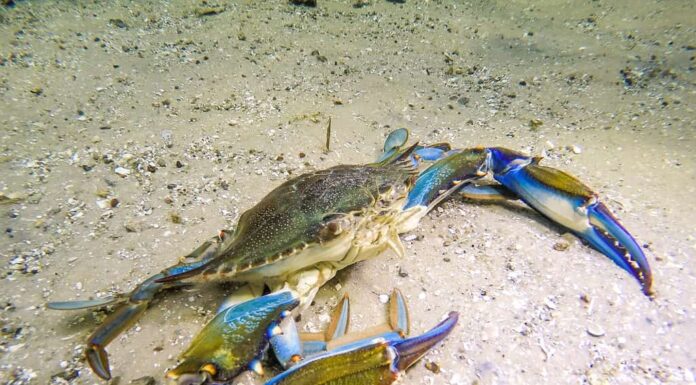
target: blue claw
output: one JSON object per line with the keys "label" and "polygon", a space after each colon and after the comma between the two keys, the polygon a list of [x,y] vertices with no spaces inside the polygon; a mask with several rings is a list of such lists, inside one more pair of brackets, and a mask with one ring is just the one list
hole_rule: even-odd
{"label": "blue claw", "polygon": [[586,240],[595,248],[610,258],[619,266],[633,275],[641,284],[645,295],[652,295],[652,276],[649,264],[641,248],[610,211],[598,199],[597,194],[573,176],[557,169],[538,165],[541,158],[533,158],[505,148],[489,148],[488,168],[494,173],[495,179],[530,206],[551,220],[570,230],[580,237]]}
{"label": "blue claw", "polygon": [[474,148],[460,151],[452,151],[452,154],[436,162],[420,174],[409,194],[404,210],[417,206],[425,207],[428,211],[470,181],[485,175],[483,168],[487,154],[484,148]]}
{"label": "blue claw", "polygon": [[271,331],[275,329],[279,320],[288,316],[289,312],[299,304],[297,297],[290,292],[285,291],[259,297],[233,306],[216,315],[194,339],[189,347],[181,356],[181,362],[173,369],[167,372],[167,378],[178,384],[200,384],[208,382],[227,382],[249,367],[256,372],[262,372],[258,361],[268,344],[269,337],[276,333]]}
{"label": "blue claw", "polygon": [[451,312],[446,319],[429,331],[419,336],[405,339],[399,338],[388,339],[380,338],[365,340],[358,344],[340,348],[303,361],[290,369],[269,380],[265,385],[290,385],[345,384],[382,385],[391,384],[398,379],[400,372],[405,371],[450,333],[458,321],[458,312]]}
{"label": "blue claw", "polygon": [[449,335],[456,324],[459,316],[458,312],[450,312],[446,318],[433,328],[427,332],[419,336],[405,339],[394,343],[393,346],[397,352],[397,358],[395,361],[395,366],[399,371],[403,371],[409,368],[431,349]]}
{"label": "blue claw", "polygon": [[300,360],[306,354],[299,336],[296,323],[291,316],[283,319],[279,325],[283,333],[281,334],[273,336],[270,340],[271,347],[276,358],[283,368],[288,368]]}
{"label": "blue claw", "polygon": [[592,230],[585,233],[583,237],[595,247],[609,257],[617,264],[629,272],[641,282],[646,295],[652,295],[652,276],[649,264],[641,248],[634,239],[602,202],[597,202],[593,205],[588,207],[588,211],[590,222],[593,226]]}

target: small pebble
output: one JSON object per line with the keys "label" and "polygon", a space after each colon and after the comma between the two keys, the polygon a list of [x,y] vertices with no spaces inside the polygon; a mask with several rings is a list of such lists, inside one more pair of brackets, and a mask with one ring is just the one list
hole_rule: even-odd
{"label": "small pebble", "polygon": [[437,374],[440,373],[440,366],[436,363],[431,361],[427,361],[425,364],[425,368],[427,369],[433,373]]}
{"label": "small pebble", "polygon": [[130,385],[155,385],[156,381],[153,377],[149,376],[145,376],[137,379],[135,379],[129,382]]}
{"label": "small pebble", "polygon": [[130,170],[127,169],[122,167],[118,167],[114,170],[116,174],[122,177],[125,177],[130,174]]}
{"label": "small pebble", "polygon": [[383,304],[385,304],[389,302],[389,296],[385,294],[380,294],[379,297],[380,302]]}
{"label": "small pebble", "polygon": [[605,335],[605,333],[604,329],[600,326],[596,324],[592,323],[589,323],[587,327],[587,332],[590,336],[597,337],[601,337]]}

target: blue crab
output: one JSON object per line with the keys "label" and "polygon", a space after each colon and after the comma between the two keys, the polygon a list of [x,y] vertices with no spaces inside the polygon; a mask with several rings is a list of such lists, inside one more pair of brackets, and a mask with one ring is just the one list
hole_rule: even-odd
{"label": "blue crab", "polygon": [[[87,361],[98,376],[108,380],[111,376],[105,345],[139,318],[155,295],[162,290],[202,281],[232,281],[245,284],[244,289],[230,303],[240,303],[261,295],[266,289],[271,292],[288,291],[297,303],[296,313],[308,305],[320,287],[334,276],[338,270],[391,249],[400,256],[406,253],[398,235],[412,230],[429,211],[449,196],[460,195],[470,199],[500,200],[519,199],[543,215],[579,236],[637,279],[646,295],[652,295],[652,273],[642,249],[591,189],[570,174],[538,164],[541,159],[500,147],[453,149],[447,144],[423,145],[407,145],[408,131],[400,128],[389,135],[384,147],[384,153],[377,162],[363,165],[342,165],[302,175],[283,183],[241,216],[235,231],[222,231],[176,264],[148,278],[129,294],[89,301],[51,302],[48,306],[54,309],[75,309],[121,303],[116,309],[88,339],[86,353]],[[218,381],[247,368],[257,366],[256,358],[242,360],[229,367],[211,357],[192,355],[194,363],[169,378],[188,378],[184,373],[209,373],[211,381]],[[270,337],[269,325],[278,323],[276,319],[257,327],[256,335]],[[489,173],[497,183],[475,184],[480,179]]]}

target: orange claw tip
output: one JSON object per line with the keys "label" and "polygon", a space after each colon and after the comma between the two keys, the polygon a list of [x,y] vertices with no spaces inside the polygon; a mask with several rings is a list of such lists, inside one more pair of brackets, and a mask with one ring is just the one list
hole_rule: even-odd
{"label": "orange claw tip", "polygon": [[90,345],[86,350],[85,354],[87,361],[95,374],[99,377],[105,380],[110,380],[111,376],[107,353],[101,346],[95,345]]}

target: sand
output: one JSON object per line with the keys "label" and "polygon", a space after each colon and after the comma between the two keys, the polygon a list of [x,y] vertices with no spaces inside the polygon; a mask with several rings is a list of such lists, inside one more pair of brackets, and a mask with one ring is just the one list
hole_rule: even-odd
{"label": "sand", "polygon": [[[378,298],[396,286],[409,298],[414,334],[427,330],[452,309],[462,314],[453,334],[406,374],[403,384],[693,384],[696,371],[696,249],[695,63],[696,22],[691,1],[422,1],[390,2],[320,1],[316,8],[295,6],[282,1],[65,2],[24,0],[0,9],[0,254],[0,325],[0,384],[99,384],[82,359],[83,341],[107,313],[100,311],[57,312],[44,307],[47,301],[89,298],[129,290],[143,279],[169,265],[223,228],[233,228],[239,215],[281,182],[306,171],[376,159],[387,133],[398,127],[410,127],[413,141],[448,142],[457,147],[502,145],[545,157],[544,164],[570,172],[594,188],[645,249],[654,272],[656,297],[649,301],[631,275],[522,204],[474,204],[457,199],[446,201],[405,238],[406,258],[389,253],[344,270],[324,288],[302,318],[304,329],[320,330],[332,306],[347,291],[352,297],[354,330],[381,322],[385,307]],[[108,346],[115,384],[163,382],[163,375],[232,286],[206,285],[163,295],[136,325]],[[330,152],[323,152],[328,119],[333,123]],[[264,379],[246,373],[239,383],[262,384]],[[427,361],[439,365],[439,374],[425,368]]]}

